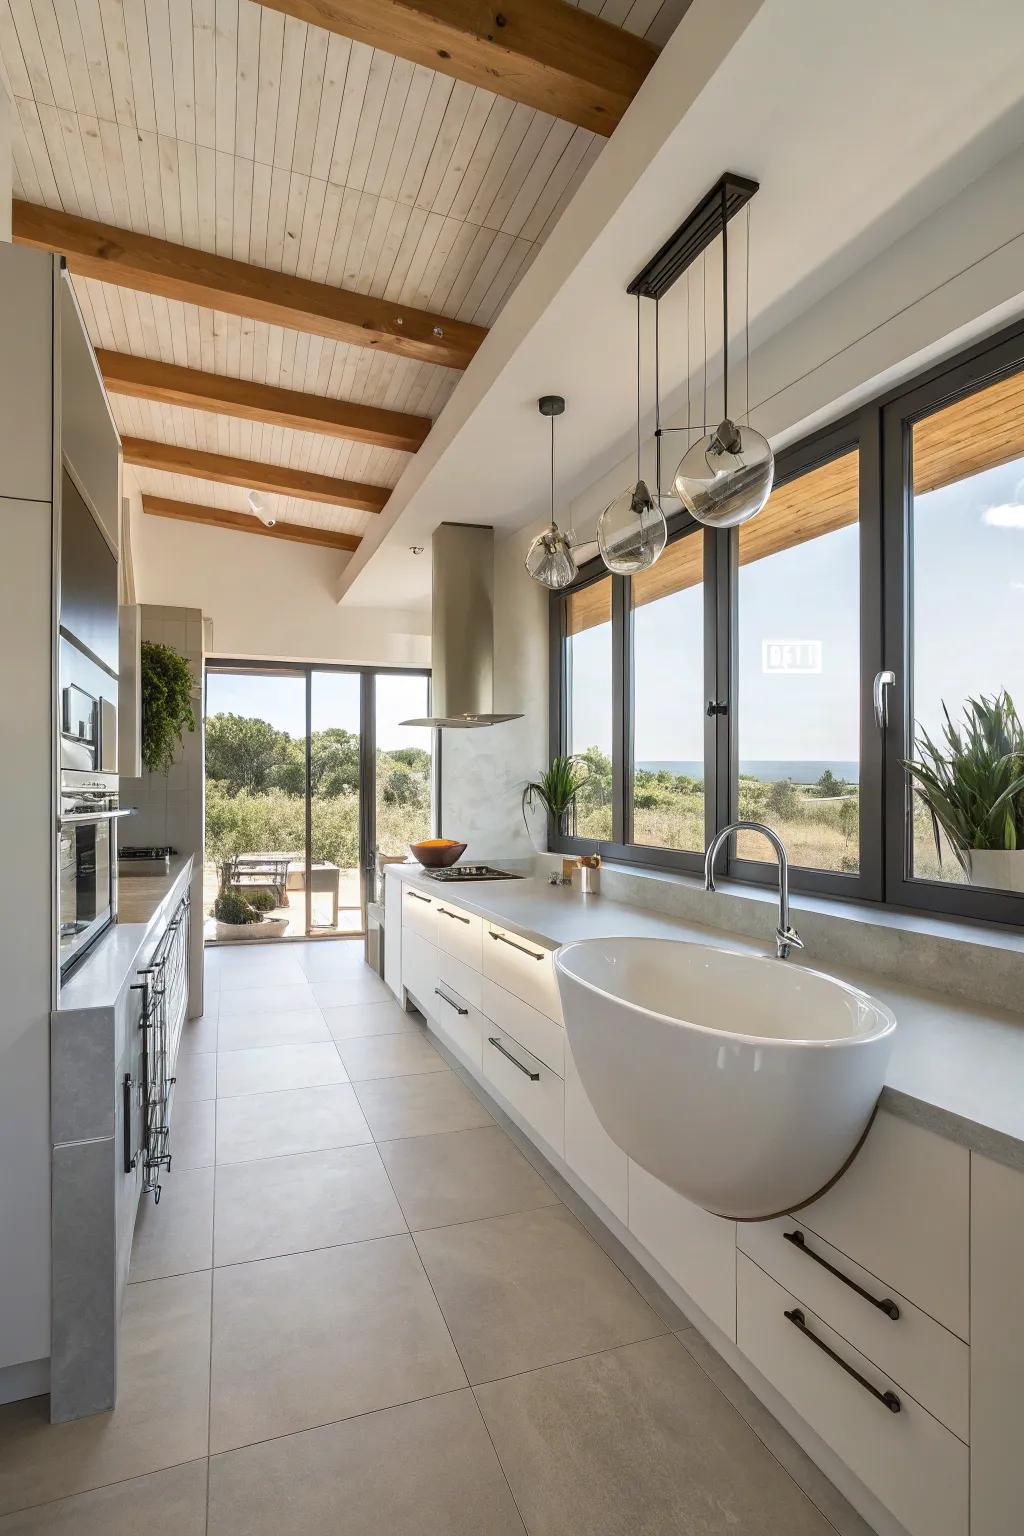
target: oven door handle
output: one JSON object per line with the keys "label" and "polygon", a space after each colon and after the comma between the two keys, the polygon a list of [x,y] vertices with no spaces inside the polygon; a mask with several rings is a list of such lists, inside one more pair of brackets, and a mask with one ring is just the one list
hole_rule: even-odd
{"label": "oven door handle", "polygon": [[88,824],[114,820],[136,814],[133,807],[120,810],[110,811],[98,811],[66,814],[58,817],[58,827]]}

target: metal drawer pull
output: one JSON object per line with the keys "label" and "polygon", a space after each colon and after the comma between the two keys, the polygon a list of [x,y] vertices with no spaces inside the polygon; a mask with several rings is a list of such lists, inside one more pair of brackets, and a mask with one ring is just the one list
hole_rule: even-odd
{"label": "metal drawer pull", "polygon": [[130,1173],[135,1169],[138,1159],[137,1154],[133,1153],[131,1147],[132,1093],[133,1083],[132,1076],[129,1072],[124,1074],[123,1081],[123,1143],[124,1173]]}
{"label": "metal drawer pull", "polygon": [[784,1310],[784,1317],[795,1326],[803,1335],[894,1414],[900,1412],[902,1406],[900,1398],[891,1390],[881,1391],[865,1377],[847,1362],[826,1343],[811,1331],[807,1324],[804,1313],[800,1309]]}
{"label": "metal drawer pull", "polygon": [[470,925],[471,920],[469,917],[460,915],[442,907],[438,907],[439,914],[444,915],[460,922],[466,925]]}
{"label": "metal drawer pull", "polygon": [[873,1306],[895,1321],[900,1318],[900,1307],[890,1298],[877,1298],[851,1278],[844,1274],[824,1258],[809,1248],[806,1243],[806,1238],[802,1230],[782,1233],[785,1240],[790,1243]]}
{"label": "metal drawer pull", "polygon": [[435,987],[433,992],[457,1012],[461,1016],[468,1015],[468,1008],[462,1006],[456,1002],[450,997],[439,987]]}
{"label": "metal drawer pull", "polygon": [[545,952],[537,953],[523,945],[516,943],[502,934],[489,930],[490,936],[493,940],[501,942],[526,955],[538,961],[542,960],[545,956]]}
{"label": "metal drawer pull", "polygon": [[431,899],[413,890],[410,890],[406,892],[407,896],[427,904],[431,904]]}
{"label": "metal drawer pull", "polygon": [[540,1073],[533,1071],[522,1063],[504,1047],[497,1037],[488,1037],[488,1043],[495,1048],[507,1059],[532,1081],[540,1081]]}

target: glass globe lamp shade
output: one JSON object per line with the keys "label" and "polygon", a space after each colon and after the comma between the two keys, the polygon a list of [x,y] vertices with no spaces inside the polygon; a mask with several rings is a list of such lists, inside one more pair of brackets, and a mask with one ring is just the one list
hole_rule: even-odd
{"label": "glass globe lamp shade", "polygon": [[570,535],[553,523],[534,539],[529,548],[525,561],[526,570],[531,577],[550,590],[558,590],[570,584],[577,574],[577,565],[573,554]]}
{"label": "glass globe lamp shade", "polygon": [[601,557],[607,568],[615,574],[626,575],[634,574],[652,566],[664,550],[667,538],[667,523],[660,505],[653,499],[645,483],[639,480],[634,488],[621,494],[602,513],[598,523],[598,541]]}
{"label": "glass globe lamp shade", "polygon": [[717,529],[739,526],[755,516],[765,505],[772,489],[774,474],[774,456],[768,441],[748,425],[739,426],[727,419],[712,433],[703,437],[689,448],[678,466],[673,483],[675,492],[686,510],[701,524]]}

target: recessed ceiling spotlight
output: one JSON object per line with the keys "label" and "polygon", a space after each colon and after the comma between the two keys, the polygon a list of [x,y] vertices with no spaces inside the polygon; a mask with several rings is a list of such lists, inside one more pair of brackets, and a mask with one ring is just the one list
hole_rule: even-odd
{"label": "recessed ceiling spotlight", "polygon": [[268,528],[276,526],[276,518],[268,511],[265,498],[258,492],[250,489],[247,500],[251,512]]}

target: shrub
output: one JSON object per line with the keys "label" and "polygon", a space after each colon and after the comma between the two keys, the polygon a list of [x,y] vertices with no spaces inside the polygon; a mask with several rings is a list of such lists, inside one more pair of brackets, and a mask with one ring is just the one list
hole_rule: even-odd
{"label": "shrub", "polygon": [[196,723],[191,700],[193,680],[188,662],[171,647],[157,643],[144,641],[141,646],[140,666],[141,716],[141,751],[144,768],[149,772],[166,774],[172,765],[185,730],[195,731]]}
{"label": "shrub", "polygon": [[245,898],[256,912],[262,915],[274,910],[278,904],[274,893],[266,888],[254,888],[247,893]]}
{"label": "shrub", "polygon": [[236,889],[221,892],[213,905],[213,916],[220,922],[238,925],[245,925],[259,921],[261,916],[249,900]]}

